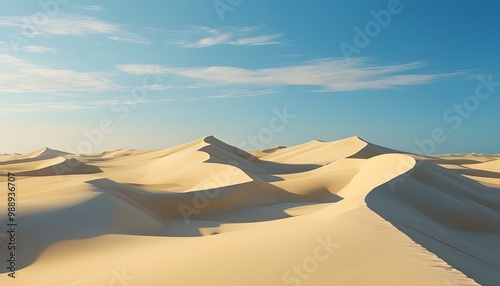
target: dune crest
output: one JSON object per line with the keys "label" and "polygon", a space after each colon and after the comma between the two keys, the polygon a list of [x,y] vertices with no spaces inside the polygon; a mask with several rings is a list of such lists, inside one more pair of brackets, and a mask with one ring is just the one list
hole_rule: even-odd
{"label": "dune crest", "polygon": [[68,155],[72,155],[72,154],[65,152],[53,149],[46,147],[45,147],[41,149],[27,154],[16,156],[15,160],[22,160],[26,159],[26,160],[30,159],[35,160],[50,159],[58,157],[63,157]]}

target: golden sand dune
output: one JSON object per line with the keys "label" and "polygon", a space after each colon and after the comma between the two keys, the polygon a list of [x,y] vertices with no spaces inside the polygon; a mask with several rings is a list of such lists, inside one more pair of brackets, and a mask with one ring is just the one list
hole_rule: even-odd
{"label": "golden sand dune", "polygon": [[[500,279],[500,157],[474,154],[463,155],[419,156],[385,148],[354,137],[332,142],[311,141],[301,145],[246,152],[210,136],[172,148],[149,151],[126,149],[91,155],[75,155],[46,148],[26,155],[0,155],[0,183],[6,187],[7,173],[16,173],[17,190],[16,279],[10,278],[4,260],[9,254],[2,235],[0,245],[0,285],[343,285],[496,285]],[[0,192],[1,205],[7,205],[6,192]],[[8,221],[3,210],[0,216],[2,228]]]}
{"label": "golden sand dune", "polygon": [[20,176],[54,176],[68,174],[88,174],[101,172],[101,170],[94,166],[85,164],[74,158],[55,157],[50,159],[43,159],[37,158],[32,160],[26,159],[18,160],[16,159],[4,162],[0,166],[0,174],[5,175],[10,172]]}
{"label": "golden sand dune", "polygon": [[45,148],[35,151],[34,152],[22,155],[14,155],[10,158],[9,159],[10,163],[16,163],[32,161],[56,158],[62,156],[68,156],[72,154],[64,152],[56,150],[55,150],[45,147]]}

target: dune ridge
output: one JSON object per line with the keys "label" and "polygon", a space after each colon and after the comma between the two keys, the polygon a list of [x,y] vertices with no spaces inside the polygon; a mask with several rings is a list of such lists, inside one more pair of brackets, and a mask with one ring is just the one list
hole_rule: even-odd
{"label": "dune ridge", "polygon": [[[421,156],[378,146],[356,136],[330,142],[315,140],[292,147],[280,146],[265,150],[243,151],[210,135],[179,146],[151,151],[124,149],[88,155],[71,154],[47,148],[24,155],[1,155],[0,160],[0,183],[4,183],[8,172],[17,173],[19,185],[18,199],[23,206],[18,215],[22,230],[18,233],[19,259],[18,279],[10,280],[4,267],[0,271],[0,284],[19,285],[108,285],[113,278],[111,269],[125,265],[129,275],[128,285],[155,285],[167,283],[181,285],[476,285],[495,285],[500,279],[500,249],[497,242],[500,237],[500,156],[472,154],[432,156]],[[331,239],[336,247],[310,271],[311,251],[322,241]],[[0,257],[7,257],[6,248],[1,248]],[[6,203],[7,197],[2,193],[0,203]]]}

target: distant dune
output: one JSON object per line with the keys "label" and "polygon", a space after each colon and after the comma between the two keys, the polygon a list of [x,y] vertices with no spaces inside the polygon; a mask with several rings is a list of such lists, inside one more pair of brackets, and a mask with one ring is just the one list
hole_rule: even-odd
{"label": "distant dune", "polygon": [[125,149],[90,155],[76,155],[46,148],[27,154],[0,154],[0,204],[6,210],[0,210],[0,231],[6,225],[7,173],[17,174],[17,270],[15,279],[8,277],[5,261],[9,253],[0,233],[0,285],[267,285],[500,285],[500,156],[476,154],[429,156],[419,156],[379,146],[354,137],[332,142],[312,141],[293,147],[280,146],[266,150],[244,151],[210,136],[172,148],[149,151]]}

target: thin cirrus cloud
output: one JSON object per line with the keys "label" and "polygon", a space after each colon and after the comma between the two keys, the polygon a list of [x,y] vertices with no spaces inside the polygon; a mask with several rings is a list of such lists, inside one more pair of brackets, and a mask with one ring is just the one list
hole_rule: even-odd
{"label": "thin cirrus cloud", "polygon": [[47,18],[45,22],[30,26],[30,29],[26,29],[26,21],[31,19],[29,16],[4,16],[0,17],[0,26],[15,28],[25,36],[33,37],[45,35],[74,36],[79,36],[95,34],[101,34],[112,40],[146,45],[150,45],[150,40],[135,33],[126,30],[120,25],[107,22],[92,16],[68,14],[59,13],[56,16]]}
{"label": "thin cirrus cloud", "polygon": [[102,11],[106,9],[105,8],[101,6],[97,5],[81,5],[77,6],[73,6],[76,8],[84,10],[98,11]]}
{"label": "thin cirrus cloud", "polygon": [[49,47],[41,46],[29,45],[21,48],[21,50],[28,52],[35,53],[43,53],[52,52],[56,52],[58,51],[54,49]]}
{"label": "thin cirrus cloud", "polygon": [[[32,45],[28,45],[21,48],[19,49],[22,51],[32,53],[40,53],[57,52],[57,50],[53,48],[42,46]],[[0,41],[0,52],[11,52],[14,50],[13,49],[10,43],[6,42]]]}
{"label": "thin cirrus cloud", "polygon": [[424,63],[418,62],[390,65],[371,65],[367,59],[359,58],[348,61],[343,59],[324,59],[306,62],[302,64],[272,68],[251,70],[236,67],[220,66],[186,68],[170,67],[166,66],[133,64],[129,65],[121,65],[117,68],[123,72],[138,75],[150,74],[154,66],[157,74],[174,75],[206,84],[219,85],[282,86],[313,86],[319,88],[315,91],[332,92],[366,90],[389,89],[406,86],[426,84],[443,78],[457,75],[460,73],[415,73],[417,69],[424,67]]}
{"label": "thin cirrus cloud", "polygon": [[219,45],[259,46],[268,45],[281,45],[285,44],[279,40],[284,34],[259,34],[260,27],[246,27],[236,28],[232,27],[228,28],[214,28],[203,26],[193,26],[188,30],[178,32],[178,37],[172,42],[175,44],[185,48],[201,48]]}
{"label": "thin cirrus cloud", "polygon": [[86,105],[73,102],[64,103],[60,102],[45,102],[43,103],[33,103],[11,104],[3,104],[0,108],[0,114],[25,113],[32,113],[64,111],[70,111],[80,109],[98,108],[98,105]]}
{"label": "thin cirrus cloud", "polygon": [[80,72],[64,69],[54,69],[41,66],[30,63],[25,60],[5,54],[0,54],[0,92],[16,93],[39,92],[54,92],[77,91],[94,91],[116,90],[121,88],[111,80],[109,74],[102,72]]}
{"label": "thin cirrus cloud", "polygon": [[251,97],[262,96],[279,93],[280,92],[272,89],[257,90],[247,89],[230,89],[228,90],[223,91],[220,93],[215,95],[211,95],[203,97],[191,98],[188,100],[195,100],[216,99],[232,98],[245,97]]}
{"label": "thin cirrus cloud", "polygon": [[[117,97],[116,99],[109,99],[97,100],[93,99],[89,100],[88,99],[77,101],[60,101],[32,102],[26,103],[4,104],[0,105],[0,114],[24,114],[40,113],[81,110],[98,109],[112,106],[114,104],[120,103],[120,101]],[[145,99],[140,99],[133,103],[137,104],[156,103],[182,101],[191,101],[217,99],[240,97],[250,97],[261,96],[276,93],[278,91],[269,90],[230,89],[232,90],[224,90],[213,95],[208,95],[200,97],[183,97],[173,98]]]}
{"label": "thin cirrus cloud", "polygon": [[[83,99],[85,100],[79,99],[81,100],[61,101],[32,102],[26,103],[4,104],[0,105],[0,114],[32,113],[44,113],[48,112],[69,111],[85,109],[97,109],[110,106],[119,102],[118,99],[105,99],[99,100],[91,99],[93,100]],[[159,102],[158,100],[154,101],[154,100],[143,99],[136,102],[139,103],[146,103]]]}

